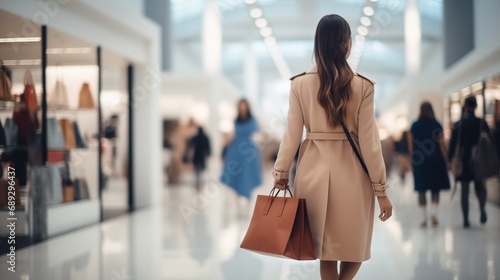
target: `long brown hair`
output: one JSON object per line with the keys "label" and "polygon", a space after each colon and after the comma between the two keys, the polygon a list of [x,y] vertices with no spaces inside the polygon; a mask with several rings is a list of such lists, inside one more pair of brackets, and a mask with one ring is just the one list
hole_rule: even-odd
{"label": "long brown hair", "polygon": [[323,17],[318,24],[315,36],[314,53],[320,80],[320,87],[318,97],[318,102],[326,111],[328,123],[333,127],[339,124],[346,117],[347,106],[350,96],[350,84],[354,76],[354,74],[347,62],[347,57],[350,47],[351,30],[349,25],[345,19],[338,15],[334,14]]}
{"label": "long brown hair", "polygon": [[426,101],[421,104],[419,118],[417,119],[422,120],[436,120],[433,108],[431,103]]}

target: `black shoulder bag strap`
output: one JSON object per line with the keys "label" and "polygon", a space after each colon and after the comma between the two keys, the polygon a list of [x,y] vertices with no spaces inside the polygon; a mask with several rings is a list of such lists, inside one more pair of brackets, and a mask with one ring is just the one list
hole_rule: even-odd
{"label": "black shoulder bag strap", "polygon": [[345,134],[350,144],[362,166],[364,170],[368,175],[369,177],[369,173],[366,165],[364,161],[361,156],[361,155],[356,147],[354,142],[346,126],[343,121],[340,121],[340,125],[341,124]]}

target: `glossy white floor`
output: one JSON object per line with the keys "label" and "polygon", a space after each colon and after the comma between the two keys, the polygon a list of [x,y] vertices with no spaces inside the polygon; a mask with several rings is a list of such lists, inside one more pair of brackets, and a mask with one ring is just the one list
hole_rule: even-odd
{"label": "glossy white floor", "polygon": [[[195,279],[259,280],[298,280],[319,279],[318,262],[299,262],[257,255],[237,248],[248,224],[248,220],[240,217],[231,191],[214,183],[208,183],[199,195],[188,185],[166,188],[163,209],[149,209],[57,237],[43,243],[16,252],[16,273],[7,272],[6,256],[0,257],[0,279],[42,280],[97,279],[116,280]],[[419,229],[420,215],[411,183],[403,186],[396,180],[392,180],[392,188],[390,192],[395,208],[393,219],[385,223],[376,222],[372,251],[372,259],[363,265],[356,279],[423,279],[427,280],[454,279],[497,279],[500,274],[500,208],[488,204],[488,223],[484,226],[479,225],[479,214],[475,197],[471,196],[471,229],[462,229],[458,195],[450,202],[450,192],[442,193],[439,217],[440,223],[437,228]],[[267,193],[269,188],[258,189],[258,193]]]}

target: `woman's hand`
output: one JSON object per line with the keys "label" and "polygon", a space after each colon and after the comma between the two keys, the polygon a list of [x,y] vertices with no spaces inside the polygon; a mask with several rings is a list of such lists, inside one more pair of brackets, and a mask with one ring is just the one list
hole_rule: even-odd
{"label": "woman's hand", "polygon": [[288,185],[289,180],[287,179],[283,179],[279,180],[275,180],[274,183],[274,187],[275,187],[280,190],[287,190],[285,189],[289,186]]}
{"label": "woman's hand", "polygon": [[392,215],[392,205],[388,197],[386,196],[378,196],[378,201],[380,208],[380,213],[379,217],[382,222],[384,222],[389,219]]}

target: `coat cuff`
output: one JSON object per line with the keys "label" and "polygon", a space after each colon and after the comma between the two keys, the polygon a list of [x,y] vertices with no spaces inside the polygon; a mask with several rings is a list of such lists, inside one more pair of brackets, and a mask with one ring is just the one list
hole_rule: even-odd
{"label": "coat cuff", "polygon": [[276,180],[290,179],[289,178],[289,172],[285,172],[281,171],[273,170],[272,173],[273,178]]}
{"label": "coat cuff", "polygon": [[385,196],[385,191],[390,187],[386,184],[384,184],[372,183],[372,186],[373,190],[378,197],[377,193],[381,193],[383,192]]}

